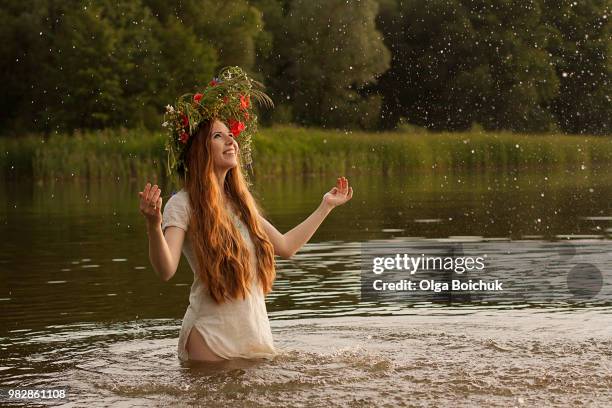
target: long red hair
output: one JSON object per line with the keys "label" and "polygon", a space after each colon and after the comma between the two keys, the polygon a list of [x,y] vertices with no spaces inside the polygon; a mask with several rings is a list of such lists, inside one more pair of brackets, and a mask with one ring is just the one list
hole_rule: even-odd
{"label": "long red hair", "polygon": [[267,235],[261,226],[257,214],[263,214],[248,188],[239,162],[237,166],[227,172],[223,187],[227,196],[239,210],[239,215],[247,228],[254,245],[257,265],[256,276],[251,276],[250,252],[240,232],[233,223],[227,210],[222,207],[221,192],[214,170],[213,159],[211,153],[211,132],[214,119],[202,123],[190,143],[185,158],[187,172],[180,171],[185,189],[188,193],[192,211],[188,229],[188,233],[199,265],[198,274],[214,301],[219,303],[240,297],[245,298],[250,289],[251,279],[259,278],[259,282],[264,295],[270,292],[276,275],[274,259],[274,249]]}

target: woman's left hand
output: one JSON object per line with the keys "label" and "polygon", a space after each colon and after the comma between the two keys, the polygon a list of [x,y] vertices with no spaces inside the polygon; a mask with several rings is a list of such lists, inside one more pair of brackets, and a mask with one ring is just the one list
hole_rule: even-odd
{"label": "woman's left hand", "polygon": [[323,203],[333,208],[337,206],[341,205],[345,203],[353,197],[353,191],[352,187],[349,187],[348,180],[344,177],[339,177],[337,180],[337,185],[324,195],[323,199]]}

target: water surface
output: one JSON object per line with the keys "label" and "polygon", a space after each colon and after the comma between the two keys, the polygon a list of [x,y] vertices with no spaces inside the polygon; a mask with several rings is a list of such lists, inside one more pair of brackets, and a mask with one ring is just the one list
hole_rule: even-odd
{"label": "water surface", "polygon": [[[328,405],[369,406],[373,405],[572,405],[605,406],[612,396],[612,306],[610,302],[609,240],[612,229],[612,177],[610,171],[582,169],[567,171],[539,170],[506,174],[408,174],[402,177],[347,175],[356,192],[352,201],[333,211],[307,245],[290,260],[277,259],[277,280],[267,306],[279,355],[274,361],[232,363],[214,367],[180,364],[176,356],[178,333],[193,276],[184,258],[177,273],[168,283],[159,282],[149,264],[144,220],[138,211],[137,194],[142,185],[122,180],[85,183],[0,183],[0,231],[5,238],[0,249],[0,381],[3,386],[68,386],[73,396],[66,404],[184,405],[228,402],[245,406]],[[509,302],[364,302],[360,297],[360,244],[383,239],[407,242],[450,238],[472,242],[528,242],[553,254],[569,240],[602,272],[603,286],[597,296],[577,303],[561,297],[538,303],[513,299]],[[313,211],[336,178],[332,177],[292,177],[256,181],[255,193],[266,212],[266,216],[282,233],[294,227]],[[531,258],[512,266],[529,270]],[[542,290],[540,281],[532,280],[533,290]],[[171,191],[164,188],[165,202]]]}

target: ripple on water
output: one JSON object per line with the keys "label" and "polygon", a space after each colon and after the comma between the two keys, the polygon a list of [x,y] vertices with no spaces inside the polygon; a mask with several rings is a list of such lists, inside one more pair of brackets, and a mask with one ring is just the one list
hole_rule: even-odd
{"label": "ripple on water", "polygon": [[163,319],[109,324],[92,324],[53,326],[41,331],[14,333],[11,356],[0,371],[0,379],[10,378],[21,385],[36,382],[40,385],[69,386],[81,404],[122,404],[222,405],[230,404],[276,406],[299,405],[409,405],[498,406],[517,405],[519,397],[528,405],[572,405],[579,402],[592,406],[604,406],[612,388],[609,365],[612,342],[609,330],[602,322],[610,322],[610,314],[592,312],[545,314],[525,310],[509,311],[461,311],[456,314],[437,315],[429,309],[402,316],[352,317],[271,321],[279,355],[269,360],[238,360],[215,364],[180,363],[175,355],[180,321]]}

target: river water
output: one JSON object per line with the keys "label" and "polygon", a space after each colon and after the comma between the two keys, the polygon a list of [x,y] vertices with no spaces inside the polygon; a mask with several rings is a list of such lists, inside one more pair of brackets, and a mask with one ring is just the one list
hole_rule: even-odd
{"label": "river water", "polygon": [[[0,231],[4,237],[0,252],[0,383],[2,387],[68,387],[68,400],[20,401],[19,405],[94,406],[471,406],[608,406],[612,396],[612,282],[610,253],[612,179],[607,171],[575,170],[569,171],[540,170],[505,174],[411,174],[400,177],[348,176],[356,194],[348,204],[333,211],[307,245],[290,260],[277,259],[277,282],[266,303],[279,356],[270,361],[233,361],[217,365],[181,364],[176,356],[178,334],[193,277],[184,258],[175,277],[167,283],[158,282],[148,262],[146,234],[137,206],[137,191],[143,186],[120,180],[84,183],[0,183]],[[495,272],[501,277],[543,270],[548,271],[522,281],[522,291],[547,296],[495,296],[485,299],[363,299],[361,259],[363,245],[386,240],[408,245],[453,240],[498,255],[500,246],[535,249],[519,252]],[[271,222],[283,233],[306,218],[333,184],[334,176],[256,181],[255,192]],[[591,265],[601,283],[590,292],[577,297],[569,278],[576,265]]]}

